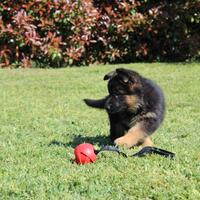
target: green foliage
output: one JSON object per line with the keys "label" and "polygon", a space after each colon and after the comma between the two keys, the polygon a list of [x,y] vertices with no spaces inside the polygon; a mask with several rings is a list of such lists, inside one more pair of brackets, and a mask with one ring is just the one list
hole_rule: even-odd
{"label": "green foliage", "polygon": [[93,63],[114,63],[140,61],[179,61],[195,59],[199,59],[200,55],[200,38],[199,34],[200,30],[199,0],[193,1],[189,0],[163,1],[143,1],[123,0],[101,1],[97,0],[93,1],[89,0],[83,1],[50,0],[44,1],[40,0],[20,1],[15,1],[9,0],[0,2],[0,66],[6,66],[13,64],[25,67],[31,67],[34,62],[39,62],[47,65],[60,67],[66,65],[85,65]]}
{"label": "green foliage", "polygon": [[[106,83],[102,79],[105,73],[119,66],[106,66],[76,69],[72,68],[56,70],[52,69],[9,70],[5,69],[0,71],[0,152],[0,199],[32,199],[36,200],[47,199],[64,199],[69,200],[80,199],[84,200],[93,199],[105,199],[118,200],[125,199],[138,200],[142,199],[167,200],[171,199],[192,200],[200,199],[200,155],[199,148],[200,112],[199,107],[200,101],[199,90],[200,80],[199,76],[200,70],[199,64],[131,64],[123,66],[135,70],[159,83],[164,90],[167,101],[167,111],[164,123],[153,137],[156,146],[175,152],[176,158],[171,160],[158,156],[152,156],[144,158],[125,158],[110,152],[101,153],[96,163],[80,166],[74,163],[74,147],[78,144],[84,142],[93,143],[97,149],[110,142],[107,137],[109,133],[109,126],[107,116],[105,112],[87,107],[81,99],[88,97],[97,98],[104,96],[107,92]],[[131,154],[139,149],[131,149],[126,153]]]}

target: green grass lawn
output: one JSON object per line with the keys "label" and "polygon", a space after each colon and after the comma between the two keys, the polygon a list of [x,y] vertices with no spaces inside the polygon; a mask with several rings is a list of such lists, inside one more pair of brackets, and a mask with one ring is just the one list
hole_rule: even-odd
{"label": "green grass lawn", "polygon": [[[107,65],[107,66],[59,69],[32,69],[0,70],[0,199],[4,200],[9,199],[70,199],[94,199],[118,200],[133,199],[156,200],[187,199],[196,200],[200,199],[200,64],[156,64]],[[82,98],[99,98],[107,94],[107,83],[103,81],[104,74],[120,66],[136,70],[143,75],[156,81],[164,90],[167,103],[167,111],[164,123],[153,137],[154,142],[157,146],[176,153],[176,158],[172,160],[157,156],[150,156],[143,158],[125,158],[114,153],[106,152],[100,155],[96,163],[80,166],[74,163],[74,147],[78,144],[84,142],[93,143],[98,150],[103,144],[111,144],[108,138],[109,132],[108,118],[105,112],[87,107],[83,102]],[[139,149],[132,149],[127,152],[131,154]]]}

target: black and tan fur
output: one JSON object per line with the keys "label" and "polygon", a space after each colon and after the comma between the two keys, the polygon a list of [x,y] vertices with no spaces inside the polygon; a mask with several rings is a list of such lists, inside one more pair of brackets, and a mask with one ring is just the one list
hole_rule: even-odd
{"label": "black and tan fur", "polygon": [[165,108],[165,101],[163,93],[159,86],[152,81],[143,77],[134,71],[122,68],[118,68],[118,69],[105,75],[104,80],[108,80],[108,87],[109,95],[101,99],[97,100],[86,99],[84,100],[86,104],[92,107],[101,108],[106,110],[108,114],[110,122],[110,136],[112,140],[116,145],[120,146],[124,146],[129,148],[136,145],[149,146],[153,146],[150,136],[157,130],[164,118]]}

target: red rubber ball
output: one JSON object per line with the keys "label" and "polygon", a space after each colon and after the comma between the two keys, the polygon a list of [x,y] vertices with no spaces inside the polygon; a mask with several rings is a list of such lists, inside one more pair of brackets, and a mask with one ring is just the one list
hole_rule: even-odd
{"label": "red rubber ball", "polygon": [[96,161],[96,157],[95,150],[93,145],[88,143],[82,143],[84,144],[79,144],[75,149],[74,151],[75,155],[75,159],[77,164],[84,164],[91,163]]}

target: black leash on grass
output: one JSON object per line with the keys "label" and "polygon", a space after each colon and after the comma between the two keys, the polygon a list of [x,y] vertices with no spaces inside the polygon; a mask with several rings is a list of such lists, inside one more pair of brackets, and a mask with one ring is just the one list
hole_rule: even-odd
{"label": "black leash on grass", "polygon": [[[161,149],[156,147],[146,146],[136,153],[130,156],[131,157],[143,157],[147,155],[157,154],[163,156],[167,158],[174,158],[175,154],[175,153]],[[97,154],[104,151],[108,151],[115,152],[119,154],[125,156],[123,157],[128,157],[128,155],[127,155],[118,148],[115,146],[105,146],[100,149],[101,150],[96,150],[95,153]]]}

